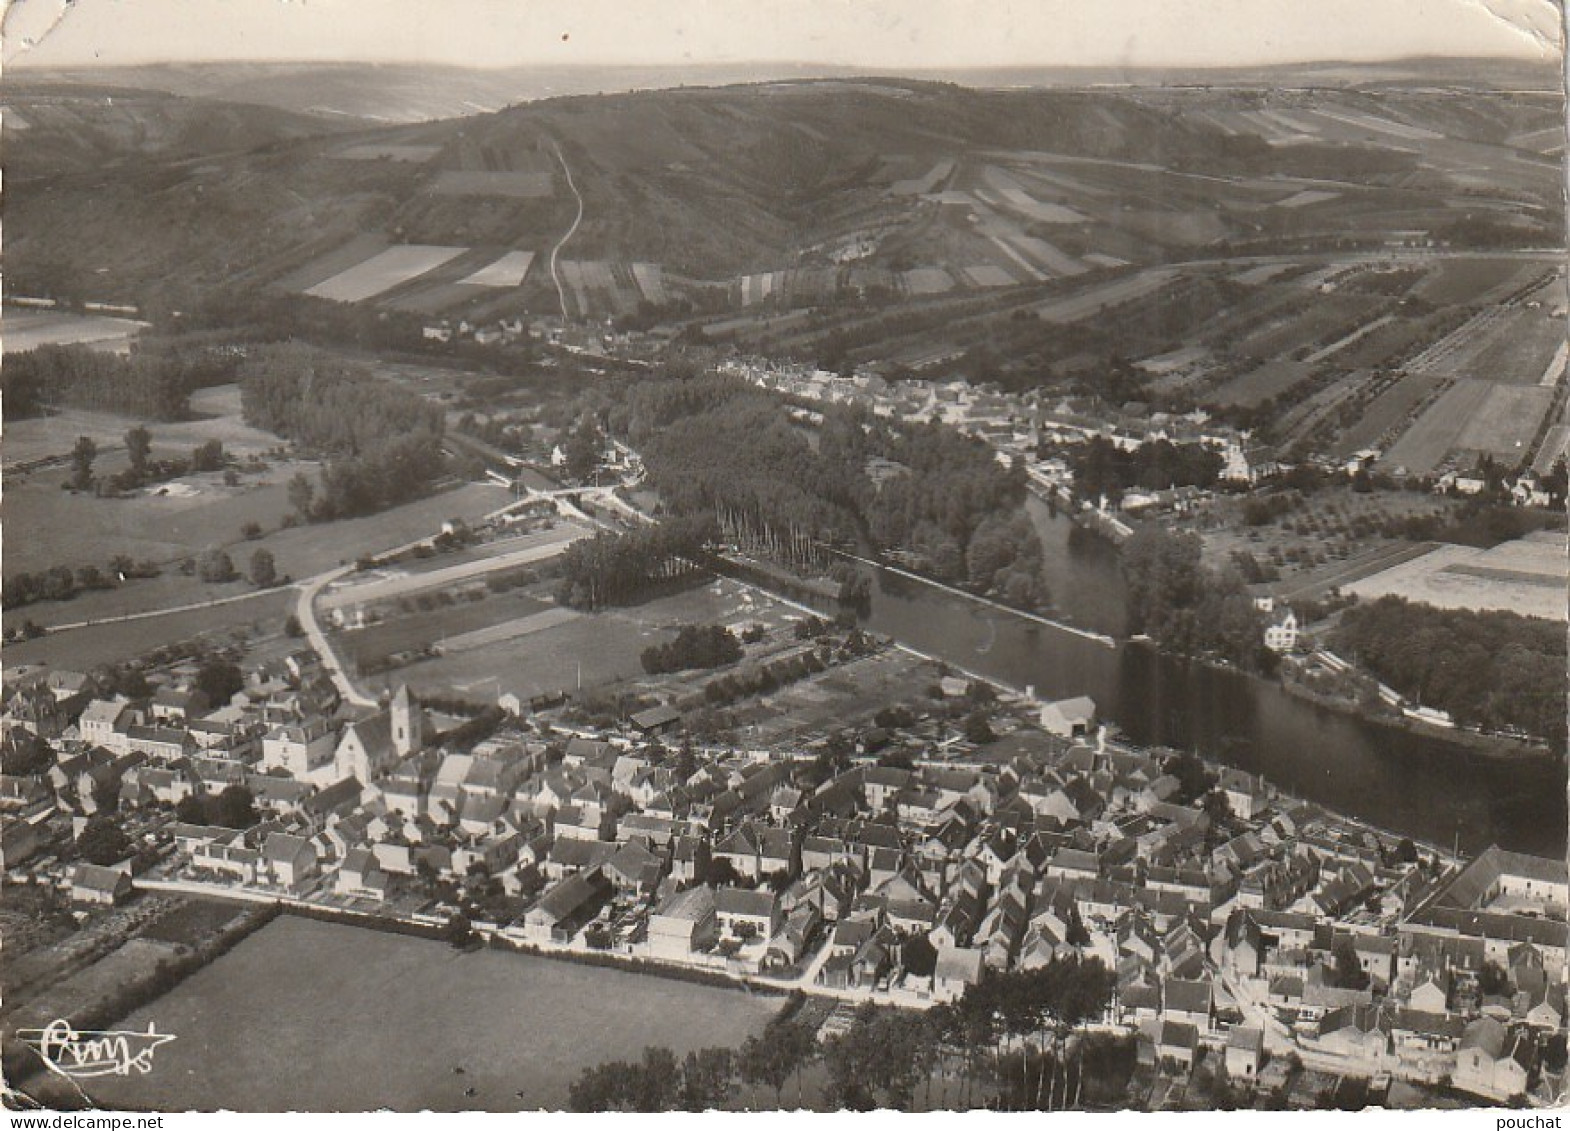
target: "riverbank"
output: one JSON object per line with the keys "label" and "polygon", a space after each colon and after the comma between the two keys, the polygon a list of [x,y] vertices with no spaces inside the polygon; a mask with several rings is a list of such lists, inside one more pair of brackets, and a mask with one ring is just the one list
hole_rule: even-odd
{"label": "riverbank", "polygon": [[1373,709],[1353,697],[1322,692],[1308,686],[1300,680],[1283,673],[1278,683],[1287,694],[1330,710],[1356,717],[1373,724],[1443,741],[1461,747],[1485,757],[1503,761],[1560,761],[1562,757],[1542,743],[1479,731],[1461,726],[1448,727],[1428,722],[1400,712]]}
{"label": "riverbank", "polygon": [[863,565],[930,586],[941,591],[973,602],[981,606],[1064,632],[1112,649],[1117,648],[1117,642],[1112,636],[1077,627],[1039,614],[1019,609],[899,567],[875,561],[841,550],[833,550],[840,556]]}

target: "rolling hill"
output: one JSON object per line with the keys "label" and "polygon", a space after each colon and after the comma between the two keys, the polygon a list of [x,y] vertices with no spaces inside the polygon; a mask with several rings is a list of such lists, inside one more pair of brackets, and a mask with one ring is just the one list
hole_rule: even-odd
{"label": "rolling hill", "polygon": [[[681,310],[797,310],[856,299],[904,302],[1085,281],[1123,269],[1263,250],[1420,240],[1553,245],[1562,240],[1560,97],[1409,88],[978,90],[943,83],[846,77],[551,99],[455,119],[390,126],[200,98],[6,85],[11,290],[162,307],[219,285],[320,293],[441,317],[563,312],[574,318]],[[472,281],[500,262],[526,263],[521,281],[507,286]]]}

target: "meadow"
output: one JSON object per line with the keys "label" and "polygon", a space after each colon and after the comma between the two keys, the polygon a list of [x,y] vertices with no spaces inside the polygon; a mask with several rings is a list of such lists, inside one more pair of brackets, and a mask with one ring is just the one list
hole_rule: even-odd
{"label": "meadow", "polygon": [[79,314],[67,310],[8,308],[4,312],[4,352],[19,353],[45,345],[83,344],[102,349],[124,350],[128,348],[130,340],[147,324],[136,320],[99,315]]}
{"label": "meadow", "polygon": [[782,1000],[644,975],[498,951],[462,953],[442,943],[284,915],[165,996],[128,1017],[121,1028],[144,1028],[149,1022],[178,1038],[160,1051],[152,1074],[101,1081],[89,1090],[97,1102],[119,1108],[358,1111],[380,1108],[405,1111],[560,1109],[579,1070],[612,1059],[635,1059],[651,1044],[684,1051],[712,1045],[737,1046],[776,1013]]}

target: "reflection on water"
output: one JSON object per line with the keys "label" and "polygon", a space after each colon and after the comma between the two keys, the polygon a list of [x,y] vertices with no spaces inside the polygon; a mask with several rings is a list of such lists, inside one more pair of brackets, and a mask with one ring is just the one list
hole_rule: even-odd
{"label": "reflection on water", "polygon": [[[1131,643],[1116,650],[976,604],[912,580],[878,570],[867,621],[869,628],[1014,687],[1033,686],[1043,699],[1085,694],[1135,743],[1183,748],[1264,776],[1293,793],[1400,833],[1473,851],[1494,842],[1513,849],[1557,856],[1565,850],[1566,818],[1564,768],[1546,760],[1518,762],[1493,759],[1447,741],[1377,724],[1292,697],[1273,684],[1157,654],[1148,647]],[[1033,516],[1040,531],[1055,605],[1065,621],[1098,631],[1121,631],[1123,597],[1114,548],[1040,508]]]}

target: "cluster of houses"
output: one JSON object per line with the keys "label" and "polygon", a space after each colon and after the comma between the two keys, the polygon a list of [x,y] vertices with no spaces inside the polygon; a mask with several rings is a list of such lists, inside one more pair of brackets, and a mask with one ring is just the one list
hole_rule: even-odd
{"label": "cluster of houses", "polygon": [[[243,787],[257,811],[249,828],[187,819],[172,822],[165,874],[196,883],[253,888],[344,906],[387,905],[411,880],[490,881],[511,901],[490,928],[538,946],[598,947],[657,961],[782,977],[816,992],[917,1004],[954,1000],[992,971],[1036,967],[1068,954],[1098,957],[1117,980],[1111,1021],[1138,1028],[1162,1059],[1185,1064],[1210,1045],[1245,1079],[1281,1047],[1505,1098],[1542,1086],[1541,1037],[1564,1028],[1566,865],[1491,849],[1460,872],[1272,791],[1254,776],[1228,769],[1199,797],[1157,755],[1106,742],[1089,699],[1047,704],[1033,724],[974,760],[887,766],[864,761],[822,781],[798,751],[670,750],[636,729],[596,735],[513,723],[460,749],[438,740],[426,711],[405,687],[373,711],[348,712],[306,652],[254,673],[229,704],[209,705],[178,672],[144,701],[99,697],[86,679],[58,672],[14,692],[7,703],[8,741],[36,735],[58,752],[47,773],[4,781],[8,867],[15,828],[42,811],[148,810]],[[127,894],[123,869],[80,869],[81,898],[111,902]]]}
{"label": "cluster of houses", "polygon": [[[1204,445],[1222,457],[1222,480],[1251,485],[1278,473],[1282,469],[1270,448],[1198,411],[1182,415],[1136,411],[1107,414],[1103,406],[1091,413],[1071,398],[1047,407],[1020,396],[955,380],[889,380],[872,371],[844,377],[805,364],[741,358],[722,363],[720,368],[765,388],[811,402],[859,405],[877,415],[895,419],[925,421],[936,419],[992,443],[1004,461],[1022,456],[1045,488],[1053,489],[1069,487],[1068,466],[1061,461],[1037,461],[1037,452],[1043,440],[1072,445],[1102,437],[1126,452],[1157,441]],[[1192,490],[1129,496],[1123,507],[1159,506],[1174,509],[1193,498]]]}

